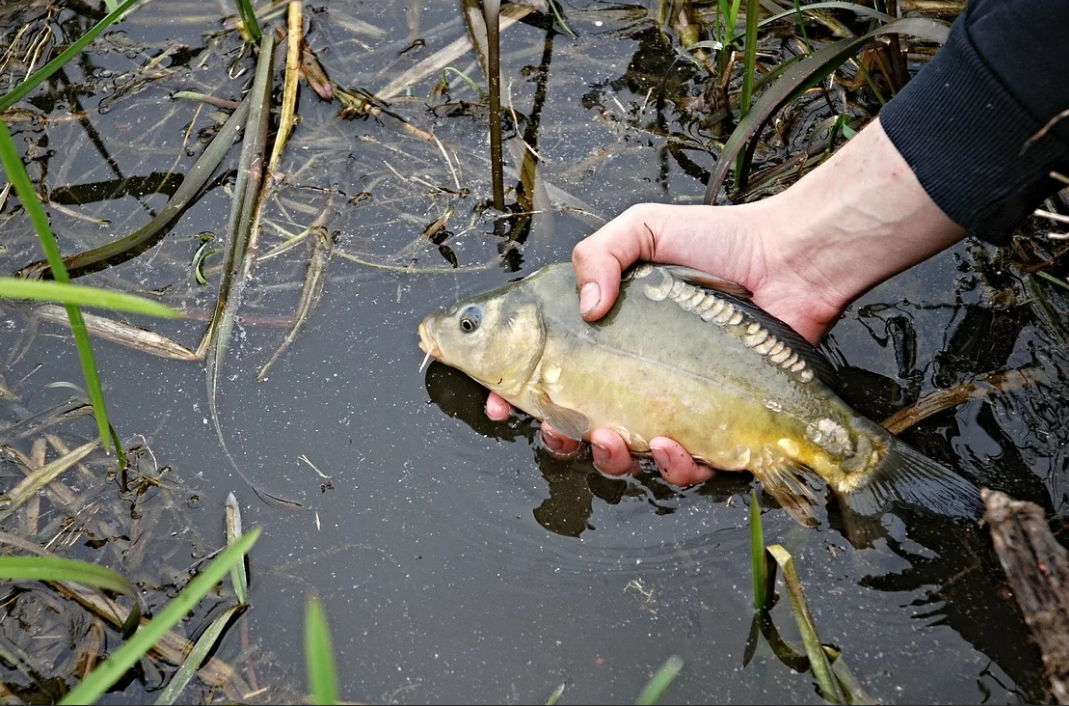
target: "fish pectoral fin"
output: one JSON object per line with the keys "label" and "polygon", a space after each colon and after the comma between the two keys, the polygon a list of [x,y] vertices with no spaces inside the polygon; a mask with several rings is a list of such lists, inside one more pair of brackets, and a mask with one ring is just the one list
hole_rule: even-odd
{"label": "fish pectoral fin", "polygon": [[538,390],[531,393],[543,419],[550,424],[558,431],[569,438],[580,440],[591,430],[590,420],[580,412],[558,405],[551,400],[546,392],[542,390]]}
{"label": "fish pectoral fin", "polygon": [[813,511],[816,505],[816,497],[809,481],[815,478],[815,474],[802,464],[784,457],[774,458],[763,470],[753,473],[761,482],[765,491],[769,493],[796,521],[805,526],[814,526],[819,523]]}

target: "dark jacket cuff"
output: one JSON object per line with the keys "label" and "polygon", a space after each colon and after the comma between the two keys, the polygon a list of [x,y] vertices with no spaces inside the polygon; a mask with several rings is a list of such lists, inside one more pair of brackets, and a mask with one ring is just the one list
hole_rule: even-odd
{"label": "dark jacket cuff", "polygon": [[946,215],[972,235],[997,244],[1007,244],[1015,228],[1047,196],[1057,190],[1058,184],[1048,174],[1069,164],[1069,144],[1058,136],[1062,126],[1030,144],[1029,142],[1046,124],[1027,110],[977,52],[963,17],[953,27],[947,44],[880,113],[880,121],[889,138],[915,172],[923,188]]}

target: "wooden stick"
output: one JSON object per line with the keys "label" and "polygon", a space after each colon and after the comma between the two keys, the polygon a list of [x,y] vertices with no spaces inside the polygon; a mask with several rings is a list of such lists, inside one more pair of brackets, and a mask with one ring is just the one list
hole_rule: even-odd
{"label": "wooden stick", "polygon": [[1044,668],[1050,681],[1052,693],[1059,704],[1069,704],[1069,554],[1052,535],[1042,509],[1034,503],[1014,500],[1003,493],[984,488],[982,494],[986,507],[984,519],[990,525],[993,544],[1016,599],[1041,651]]}

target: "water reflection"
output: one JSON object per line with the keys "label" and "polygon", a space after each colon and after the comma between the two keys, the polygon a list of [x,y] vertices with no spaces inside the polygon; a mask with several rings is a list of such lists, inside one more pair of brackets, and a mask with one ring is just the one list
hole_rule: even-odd
{"label": "water reflection", "polygon": [[[533,456],[548,487],[548,497],[531,511],[539,525],[552,533],[577,538],[585,532],[596,529],[591,520],[595,510],[595,500],[615,506],[627,498],[642,498],[658,516],[676,512],[681,492],[664,482],[649,464],[638,477],[624,479],[607,477],[596,470],[584,448],[574,459],[558,459],[543,448],[538,437],[538,422],[525,414],[518,414],[506,422],[493,422],[486,416],[484,406],[487,393],[483,387],[461,372],[438,363],[432,363],[427,372],[425,383],[430,400],[449,416],[461,420],[477,433],[507,441],[525,440],[531,445]],[[713,502],[723,502],[749,487],[749,476],[745,474],[724,474],[705,484],[695,492]]]}

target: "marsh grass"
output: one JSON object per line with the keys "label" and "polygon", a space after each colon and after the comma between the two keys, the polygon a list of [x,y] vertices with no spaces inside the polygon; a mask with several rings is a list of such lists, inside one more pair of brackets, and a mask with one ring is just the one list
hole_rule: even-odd
{"label": "marsh grass", "polygon": [[[756,493],[751,490],[750,513],[751,554],[753,569],[753,603],[755,612],[743,664],[748,664],[754,653],[760,635],[764,635],[775,656],[794,671],[812,671],[824,701],[835,704],[849,704],[872,703],[871,697],[864,692],[850,671],[837,648],[822,643],[806,600],[791,554],[780,545],[765,546],[761,515]],[[772,620],[770,612],[774,603],[777,567],[782,575],[792,612],[803,643],[804,655],[800,654],[781,638]]]}
{"label": "marsh grass", "polygon": [[[186,658],[161,693],[154,703],[160,706],[168,706],[176,702],[185,688],[193,678],[200,666],[214,649],[227,628],[239,613],[247,607],[243,602],[228,608],[221,614],[203,631]],[[242,557],[235,565],[242,563],[245,557]]]}
{"label": "marsh grass", "polygon": [[193,609],[229,572],[233,564],[244,559],[261,534],[260,528],[255,528],[225,550],[197,576],[157,615],[148,623],[142,626],[133,637],[101,664],[59,703],[64,704],[93,704],[152,648],[155,643]]}
{"label": "marsh grass", "polygon": [[338,703],[338,689],[332,640],[324,608],[319,598],[313,596],[307,600],[305,614],[305,655],[307,679],[314,703],[328,705]]}
{"label": "marsh grass", "polygon": [[242,25],[252,40],[257,42],[261,41],[263,35],[254,9],[250,0],[235,0],[238,12]]}
{"label": "marsh grass", "polygon": [[831,666],[818,634],[790,553],[780,545],[773,545],[766,548],[766,552],[773,558],[781,570],[791,606],[811,668],[825,700],[838,704],[851,703],[842,692],[841,686],[833,676]]}
{"label": "marsh grass", "polygon": [[660,703],[671,685],[679,675],[683,666],[683,660],[677,656],[671,656],[666,661],[651,678],[640,693],[635,703],[641,706],[649,706]]}
{"label": "marsh grass", "polygon": [[502,135],[501,84],[500,36],[501,0],[483,0],[482,6],[487,40],[487,78],[490,114],[489,125],[491,152],[492,186],[494,208],[501,213],[505,210]]}
{"label": "marsh grass", "polygon": [[[54,279],[60,286],[69,285],[70,279],[41,203],[33,187],[6,125],[0,121],[0,160],[9,179],[13,184],[28,214],[52,269]],[[77,305],[66,303],[66,308],[88,391],[97,422],[100,437],[105,449],[111,448],[112,432],[102,387],[92,347],[80,309]],[[126,465],[122,444],[115,446],[121,465]]]}
{"label": "marsh grass", "polygon": [[29,580],[78,583],[124,594],[132,600],[132,607],[124,624],[124,636],[128,637],[132,635],[140,622],[143,608],[143,601],[140,591],[125,577],[105,567],[86,562],[58,557],[38,556],[2,556],[0,560],[0,580]]}
{"label": "marsh grass", "polygon": [[[746,118],[751,109],[756,69],[757,39],[760,4],[759,0],[747,0],[744,49],[744,56],[741,93],[739,105],[739,115],[741,121]],[[745,174],[749,169],[747,152],[740,152],[737,158],[736,174]]]}
{"label": "marsh grass", "polygon": [[121,4],[116,6],[87,32],[63,51],[56,57],[30,76],[18,86],[0,98],[0,114],[7,110],[66,65],[107,28],[124,17],[128,10],[134,7],[140,0],[126,0]]}
{"label": "marsh grass", "polygon": [[[102,306],[135,307],[143,314],[170,317],[178,315],[166,307],[125,295],[106,296],[99,291],[86,288],[70,289],[70,278],[43,208],[5,123],[0,122],[0,160],[31,221],[50,266],[55,284],[51,285],[10,282],[3,283],[2,296],[21,298],[47,299],[60,302],[65,306],[81,364],[89,396],[93,406],[101,441],[107,450],[115,440],[115,448],[121,467],[126,465],[125,453],[110,422],[102,386],[93,350],[79,305],[95,303]],[[68,63],[102,32],[124,16],[139,0],[128,0],[112,8],[111,12],[63,52],[0,99],[0,113],[11,107]],[[111,304],[99,304],[106,298]]]}
{"label": "marsh grass", "polygon": [[[746,153],[748,162],[756,146],[755,136],[772,116],[790,102],[821,81],[878,36],[889,34],[907,34],[936,42],[944,42],[948,33],[947,26],[925,18],[906,18],[882,26],[860,36],[841,40],[822,49],[794,64],[769,86],[748,114],[741,120],[722,150],[709,180],[705,198],[705,203],[714,204],[730,169],[736,162],[737,155]],[[736,191],[745,190],[749,176],[746,170],[736,174]]]}
{"label": "marsh grass", "polygon": [[750,512],[751,543],[754,607],[754,611],[767,611],[771,609],[774,596],[776,574],[775,569],[776,564],[770,561],[769,555],[764,551],[765,546],[760,507],[757,500],[756,492],[751,491]]}
{"label": "marsh grass", "polygon": [[178,318],[182,315],[173,308],[139,296],[100,288],[58,282],[32,281],[16,278],[0,278],[0,298],[56,302],[63,304],[84,307],[96,307],[162,318]]}

